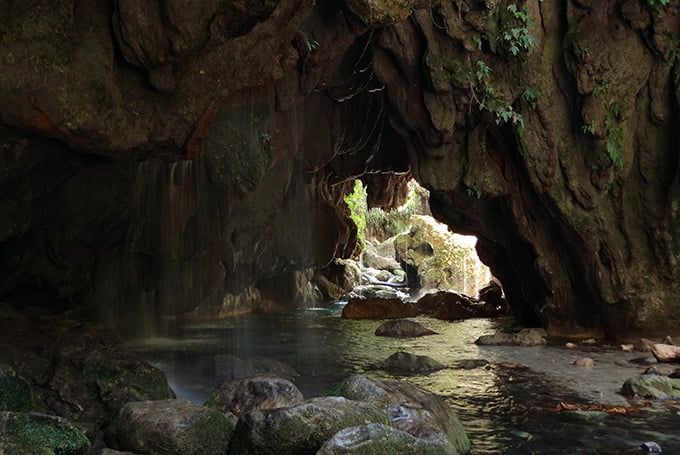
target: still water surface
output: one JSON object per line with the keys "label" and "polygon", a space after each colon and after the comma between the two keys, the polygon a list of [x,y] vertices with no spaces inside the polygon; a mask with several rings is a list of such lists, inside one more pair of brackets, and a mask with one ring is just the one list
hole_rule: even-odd
{"label": "still water surface", "polygon": [[[247,315],[215,322],[169,327],[158,337],[131,344],[138,354],[165,372],[178,397],[202,404],[224,377],[222,369],[224,359],[231,355],[246,359],[259,356],[275,359],[293,366],[301,375],[294,381],[306,398],[324,395],[349,375],[355,373],[407,381],[444,397],[457,412],[472,442],[472,455],[503,454],[609,454],[640,453],[635,449],[643,442],[656,441],[666,453],[680,454],[680,405],[657,403],[633,415],[625,416],[548,411],[561,401],[586,404],[627,405],[628,401],[619,394],[620,387],[628,377],[641,373],[645,368],[628,361],[645,354],[620,352],[614,346],[571,350],[560,345],[537,347],[484,347],[473,344],[480,335],[493,332],[508,321],[480,319],[452,322],[426,318],[414,318],[439,334],[415,339],[395,339],[375,336],[374,331],[382,321],[340,319],[339,311],[317,309],[277,315]],[[406,377],[370,370],[369,365],[386,358],[397,351],[429,356],[449,367],[433,374]],[[463,360],[483,359],[489,362],[487,366],[465,369]],[[592,357],[597,365],[590,367],[575,367],[572,362],[583,357]],[[502,367],[501,362],[518,363],[518,368]]]}

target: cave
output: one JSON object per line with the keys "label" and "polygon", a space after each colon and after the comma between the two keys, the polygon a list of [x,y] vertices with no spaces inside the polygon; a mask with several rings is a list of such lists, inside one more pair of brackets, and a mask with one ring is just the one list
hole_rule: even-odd
{"label": "cave", "polygon": [[[239,0],[101,0],[0,0],[0,399],[0,453],[100,454],[109,448],[135,451],[121,416],[136,406],[163,406],[216,420],[217,438],[199,434],[199,444],[170,453],[275,453],[254,448],[238,452],[248,430],[226,437],[242,419],[179,400],[168,379],[178,364],[188,376],[209,370],[213,378],[238,362],[219,342],[266,342],[301,360],[322,412],[346,398],[325,396],[332,382],[342,389],[359,360],[367,364],[402,342],[376,341],[373,326],[353,338],[338,328],[347,321],[284,319],[349,286],[341,261],[359,253],[359,233],[346,200],[358,179],[366,186],[368,207],[393,208],[403,204],[411,178],[428,191],[431,214],[453,232],[477,237],[476,254],[503,286],[493,288],[497,299],[511,308],[508,337],[532,337],[544,354],[570,367],[557,372],[574,386],[582,379],[565,341],[596,356],[615,345],[630,351],[644,337],[668,343],[646,343],[679,354],[670,337],[680,335],[680,6],[677,0]],[[431,318],[446,338],[432,350],[446,359],[451,382],[437,384],[438,407],[456,427],[437,453],[470,453],[470,441],[450,405],[454,405],[473,430],[475,443],[536,453],[579,440],[576,452],[628,450],[630,440],[602,438],[600,420],[560,421],[558,413],[575,409],[580,398],[624,400],[618,375],[639,373],[637,364],[612,361],[607,373],[619,382],[604,394],[588,384],[549,410],[533,405],[556,391],[545,370],[519,365],[475,344],[475,330],[498,327],[486,317],[460,326]],[[209,328],[211,338],[196,337],[205,355],[198,367],[190,350],[180,351],[164,371],[131,352],[136,343],[187,321]],[[677,449],[677,409],[658,404],[642,426],[607,417],[606,424],[629,439],[658,436],[667,451]],[[42,425],[70,432],[69,449],[39,431]],[[601,413],[637,413],[640,404],[626,402],[621,406],[596,408]],[[321,437],[303,453],[313,453],[349,424]],[[504,431],[498,434],[474,428],[481,416]],[[392,414],[374,409],[377,421],[392,424]],[[251,358],[237,364],[252,373],[260,360]],[[489,354],[491,360],[462,358],[469,352]],[[536,437],[515,424],[527,418]],[[662,380],[678,383],[666,364]],[[221,443],[214,452],[202,451],[202,444]],[[284,452],[298,454],[308,438]],[[638,447],[656,453],[656,441]],[[316,374],[326,375],[324,384],[312,383]],[[166,429],[154,441],[177,434]],[[405,267],[412,284],[418,274]]]}
{"label": "cave", "polygon": [[263,7],[250,0],[244,10],[215,1],[198,7],[160,0],[147,8],[126,0],[93,4],[35,2],[40,8],[0,1],[0,101],[1,211],[0,216],[1,300],[14,308],[38,305],[60,313],[108,322],[122,333],[136,333],[160,319],[191,315],[215,317],[233,312],[286,307],[291,299],[280,289],[356,251],[356,231],[343,200],[357,177],[365,180],[373,206],[397,205],[411,176],[430,191],[431,212],[454,231],[478,236],[478,254],[502,283],[513,312],[525,326],[542,326],[552,335],[595,335],[615,338],[677,330],[679,320],[677,242],[679,81],[677,4],[659,11],[642,0],[526,2],[519,4],[490,1],[385,2],[287,0]]}

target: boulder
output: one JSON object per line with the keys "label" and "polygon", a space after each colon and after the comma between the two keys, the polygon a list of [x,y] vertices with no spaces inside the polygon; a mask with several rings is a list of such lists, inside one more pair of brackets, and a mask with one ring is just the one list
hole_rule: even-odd
{"label": "boulder", "polygon": [[90,443],[87,437],[78,429],[66,420],[59,417],[36,413],[6,412],[0,412],[0,453],[6,454],[39,455],[86,455],[90,449]]}
{"label": "boulder", "polygon": [[501,332],[491,335],[484,335],[478,338],[475,343],[479,345],[501,345],[532,346],[545,345],[547,335],[544,329],[538,328],[525,328],[516,333],[505,333]]}
{"label": "boulder", "polygon": [[625,395],[647,398],[662,399],[680,399],[680,379],[676,379],[664,376],[654,375],[639,375],[628,379],[622,386],[622,393]]}
{"label": "boulder", "polygon": [[364,267],[372,268],[380,270],[385,270],[392,272],[401,268],[399,264],[394,257],[395,254],[394,249],[394,242],[392,239],[391,244],[391,251],[388,255],[383,253],[387,250],[383,247],[380,253],[374,245],[367,244],[366,249],[362,252],[361,261]]}
{"label": "boulder", "polygon": [[448,441],[436,442],[418,438],[406,432],[385,425],[372,423],[365,425],[347,428],[341,431],[335,435],[323,445],[316,455],[364,455],[368,454],[375,455],[413,454],[424,455],[459,455]]}
{"label": "boulder", "polygon": [[175,399],[173,400],[143,401],[127,403],[121,410],[117,418],[107,431],[106,436],[107,445],[118,450],[130,451],[148,455],[222,455],[226,452],[237,418],[229,414],[224,414],[216,410],[194,404],[184,400]]}
{"label": "boulder", "polygon": [[375,336],[381,336],[403,338],[418,337],[437,334],[437,333],[426,328],[421,324],[417,322],[404,319],[398,319],[385,322],[378,327],[375,332]]}
{"label": "boulder", "polygon": [[451,321],[479,317],[493,317],[498,316],[499,312],[496,306],[490,303],[478,300],[453,291],[440,291],[426,294],[419,299],[416,305],[420,312],[430,315],[438,319]]}
{"label": "boulder", "polygon": [[352,297],[345,306],[342,313],[343,318],[354,319],[389,319],[415,317],[419,314],[414,304],[406,302],[399,298],[381,298],[377,297],[369,298],[362,298]]}
{"label": "boulder", "polygon": [[[412,422],[417,421],[441,431],[454,448],[461,454],[467,454],[470,450],[470,442],[456,414],[448,405],[442,397],[420,389],[413,385],[406,383],[382,380],[359,375],[352,375],[339,388],[338,393],[348,398],[370,404],[383,410],[390,418],[394,427],[400,422],[408,423],[406,430],[420,427]],[[420,437],[419,433],[413,436]]]}
{"label": "boulder", "polygon": [[312,399],[295,407],[261,410],[255,411],[241,415],[237,424],[229,449],[229,454],[234,455],[246,454],[251,455],[286,455],[314,453],[329,439],[342,429],[371,422],[387,424],[389,420],[382,411],[368,404],[340,397],[323,397]]}
{"label": "boulder", "polygon": [[[175,397],[163,372],[136,356],[124,347],[119,337],[102,324],[88,323],[46,315],[42,315],[25,322],[16,321],[7,327],[0,324],[0,333],[11,344],[0,346],[0,363],[15,372],[5,377],[3,389],[7,400],[15,403],[8,407],[6,401],[4,407],[22,410],[39,409],[43,412],[60,416],[71,422],[87,422],[102,428],[108,425],[123,405],[130,401],[166,399]],[[25,384],[17,378],[22,378],[29,383],[35,402],[35,408],[30,402]]]}
{"label": "boulder", "polygon": [[416,355],[405,352],[397,352],[389,357],[385,360],[374,364],[369,367],[372,369],[383,370],[405,374],[424,373],[445,369],[444,365],[429,357]]}
{"label": "boulder", "polygon": [[38,411],[37,406],[29,383],[21,377],[17,376],[13,369],[0,366],[0,411],[12,411],[21,412]]}
{"label": "boulder", "polygon": [[[404,299],[408,298],[408,295],[395,289],[395,287],[385,284],[375,284],[360,285],[353,288],[349,298],[395,298]],[[371,278],[364,274],[362,278],[371,280]]]}
{"label": "boulder", "polygon": [[480,300],[497,305],[501,305],[503,300],[503,292],[502,288],[498,282],[492,280],[486,285],[478,291],[478,295]]}
{"label": "boulder", "polygon": [[671,345],[667,344],[654,344],[652,347],[652,353],[658,362],[680,362],[680,346]]}
{"label": "boulder", "polygon": [[572,363],[576,366],[590,367],[595,365],[595,361],[591,358],[585,357],[587,358],[582,358],[575,361]]}
{"label": "boulder", "polygon": [[257,376],[224,382],[213,391],[206,403],[205,406],[224,412],[229,412],[237,415],[256,410],[295,406],[304,403],[303,395],[293,383],[286,379],[274,376],[257,375]]}

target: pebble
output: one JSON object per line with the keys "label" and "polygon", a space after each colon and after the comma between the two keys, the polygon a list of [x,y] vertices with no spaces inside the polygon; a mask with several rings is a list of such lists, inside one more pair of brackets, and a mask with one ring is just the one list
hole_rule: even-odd
{"label": "pebble", "polygon": [[625,352],[629,352],[633,351],[634,347],[634,345],[632,344],[623,344],[621,345],[620,346],[621,350]]}
{"label": "pebble", "polygon": [[643,374],[652,375],[661,375],[661,372],[655,367],[653,366],[646,369]]}
{"label": "pebble", "polygon": [[588,339],[586,339],[581,341],[581,344],[585,344],[590,345],[596,344],[596,340],[592,338]]}
{"label": "pebble", "polygon": [[646,452],[651,453],[662,453],[662,448],[655,442],[646,442],[642,444],[641,444],[640,448]]}
{"label": "pebble", "polygon": [[578,348],[576,344],[571,342],[567,342],[565,345],[567,348],[572,349]]}
{"label": "pebble", "polygon": [[581,358],[583,359],[576,360],[574,363],[575,366],[592,366],[596,363],[595,362],[592,358]]}

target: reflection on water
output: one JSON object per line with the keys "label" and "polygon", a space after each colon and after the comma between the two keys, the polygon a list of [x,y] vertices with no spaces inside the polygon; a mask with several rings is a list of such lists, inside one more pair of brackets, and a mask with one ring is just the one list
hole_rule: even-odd
{"label": "reflection on water", "polygon": [[[294,381],[306,398],[324,395],[351,373],[360,373],[390,379],[404,380],[443,396],[458,413],[472,441],[474,454],[620,454],[650,440],[658,442],[666,453],[680,453],[680,406],[656,404],[632,416],[615,416],[547,411],[561,401],[583,403],[628,404],[617,392],[625,379],[645,369],[627,361],[641,353],[624,353],[611,349],[600,349],[589,352],[574,351],[557,346],[524,348],[514,347],[483,347],[473,344],[478,336],[495,331],[503,322],[479,319],[451,323],[432,319],[417,319],[427,327],[435,331],[437,335],[413,339],[395,339],[375,336],[374,331],[382,321],[342,320],[338,312],[323,310],[308,310],[284,315],[248,315],[221,321],[169,328],[163,336],[130,345],[143,357],[164,371],[178,396],[201,404],[224,377],[224,360],[233,355],[245,360],[254,357],[267,357],[292,365],[301,375]],[[386,358],[398,350],[428,356],[450,367],[428,375],[399,377],[383,372],[367,370],[369,365]],[[573,361],[584,356],[593,357],[597,363],[594,367],[574,367]],[[486,359],[490,365],[466,369],[461,360]],[[500,362],[513,362],[521,365],[516,368],[502,367]]]}

